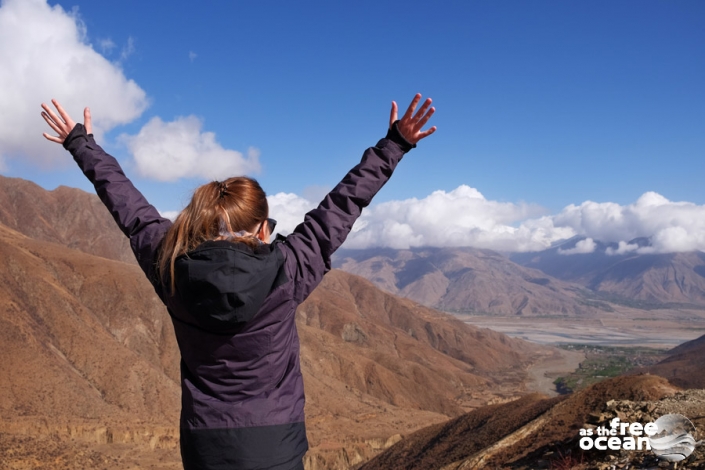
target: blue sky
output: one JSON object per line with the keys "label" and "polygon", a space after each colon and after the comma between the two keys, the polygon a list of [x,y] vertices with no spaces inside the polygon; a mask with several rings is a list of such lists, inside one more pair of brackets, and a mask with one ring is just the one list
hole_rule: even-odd
{"label": "blue sky", "polygon": [[[284,192],[314,197],[335,184],[386,131],[391,99],[404,108],[416,91],[433,98],[437,111],[432,122],[439,130],[406,157],[375,203],[426,198],[437,189],[449,193],[464,184],[476,189],[490,202],[530,207],[506,224],[516,227],[524,218],[557,213],[569,205],[593,201],[628,206],[650,190],[669,200],[705,204],[703,185],[705,160],[705,3],[699,1],[369,2],[151,2],[94,0],[49,2],[68,12],[75,8],[87,34],[83,40],[143,89],[148,106],[120,125],[110,126],[101,138],[105,148],[118,157],[137,185],[160,210],[179,210],[202,177],[163,182],[138,175],[122,134],[135,135],[155,116],[167,123],[181,116],[195,115],[223,148],[245,153],[250,146],[259,150],[261,171],[254,174],[269,194]],[[91,189],[75,167],[7,157],[3,174],[31,179],[50,189],[61,184]],[[26,104],[35,108],[39,120],[39,102]],[[80,95],[79,82],[72,93]]]}

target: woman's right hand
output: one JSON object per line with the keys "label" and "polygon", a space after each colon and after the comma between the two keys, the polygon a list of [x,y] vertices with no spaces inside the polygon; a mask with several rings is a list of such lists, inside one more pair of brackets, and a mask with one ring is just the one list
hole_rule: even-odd
{"label": "woman's right hand", "polygon": [[[52,102],[60,115],[58,116],[53,112],[47,104],[42,103],[41,107],[45,110],[41,114],[44,119],[47,123],[59,136],[53,136],[43,132],[43,135],[46,139],[57,143],[62,144],[68,135],[72,130],[76,124],[57,101],[52,98]],[[84,125],[87,134],[91,134],[92,130],[90,110],[86,107],[84,110]]]}
{"label": "woman's right hand", "polygon": [[[436,131],[435,125],[426,131],[420,131],[435,112],[435,108],[430,107],[432,100],[427,98],[418,112],[414,113],[416,107],[421,99],[422,94],[416,94],[401,120],[399,120],[398,128],[403,137],[411,144],[415,144],[422,139],[430,135]],[[397,104],[393,100],[390,117],[390,128],[397,119]]]}

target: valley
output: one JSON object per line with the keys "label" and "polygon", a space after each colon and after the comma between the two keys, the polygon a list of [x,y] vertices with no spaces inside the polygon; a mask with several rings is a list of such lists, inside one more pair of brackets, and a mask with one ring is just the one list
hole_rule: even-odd
{"label": "valley", "polygon": [[652,364],[665,357],[660,354],[685,342],[693,340],[705,334],[705,312],[698,310],[667,310],[635,311],[617,307],[617,311],[601,318],[580,319],[556,316],[527,318],[485,315],[457,315],[459,319],[473,325],[498,331],[513,337],[544,345],[562,346],[552,354],[541,358],[529,367],[530,380],[527,385],[527,390],[555,397],[561,390],[554,382],[559,378],[565,378],[571,391],[576,388],[575,381],[580,381],[579,388],[638,366],[640,361],[629,361],[611,375],[601,375],[597,372],[581,371],[578,367],[588,367],[592,362],[606,368],[614,361],[624,361],[624,355],[640,356]]}
{"label": "valley", "polygon": [[647,346],[655,348],[671,348],[705,334],[705,312],[700,310],[663,310],[637,311],[616,306],[613,313],[586,318],[567,317],[563,316],[529,317],[461,314],[456,317],[467,323],[501,332],[513,337],[527,340],[536,343],[549,345],[566,344],[589,344],[609,346]]}

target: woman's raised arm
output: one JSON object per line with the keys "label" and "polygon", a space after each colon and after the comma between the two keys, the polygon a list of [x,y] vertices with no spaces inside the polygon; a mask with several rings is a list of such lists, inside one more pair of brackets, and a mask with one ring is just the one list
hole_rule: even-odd
{"label": "woman's raised arm", "polygon": [[427,99],[416,113],[416,108],[421,99],[421,95],[417,93],[401,120],[397,120],[397,105],[393,101],[390,116],[390,126],[386,137],[380,140],[376,146],[368,148],[364,153],[362,159],[323,200],[317,208],[307,213],[303,221],[283,242],[292,255],[290,269],[294,273],[296,290],[295,295],[297,301],[302,302],[320,282],[325,274],[331,267],[330,258],[345,240],[364,207],[370,204],[371,200],[387,181],[404,154],[416,146],[417,142],[435,132],[435,126],[425,131],[421,130],[436,110],[431,107],[431,99]]}
{"label": "woman's raised arm", "polygon": [[117,160],[105,152],[93,139],[90,110],[85,107],[84,114],[84,124],[76,124],[56,100],[52,100],[58,115],[47,104],[42,104],[43,111],[41,115],[57,135],[43,134],[46,139],[63,145],[71,154],[85,175],[94,186],[99,197],[111,214],[119,227],[130,240],[131,247],[139,264],[160,295],[155,269],[156,254],[163,236],[171,225],[171,221],[161,216],[125,175]]}

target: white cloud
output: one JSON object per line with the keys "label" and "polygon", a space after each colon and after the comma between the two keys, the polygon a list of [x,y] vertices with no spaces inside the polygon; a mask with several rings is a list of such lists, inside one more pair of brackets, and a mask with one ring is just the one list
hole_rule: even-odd
{"label": "white cloud", "polygon": [[587,238],[577,242],[574,248],[566,249],[558,249],[558,253],[562,255],[587,254],[595,252],[596,244],[592,238]]}
{"label": "white cloud", "polygon": [[[655,193],[646,193],[633,204],[597,203],[588,201],[579,205],[569,205],[556,215],[535,216],[542,210],[537,205],[517,204],[487,200],[477,189],[463,185],[450,192],[436,191],[425,198],[386,202],[366,207],[345,243],[345,248],[387,247],[401,249],[420,246],[467,246],[512,252],[539,251],[551,247],[553,243],[579,235],[586,237],[570,249],[559,249],[559,254],[570,255],[594,252],[597,248],[597,241],[617,243],[617,248],[607,248],[606,255],[620,255],[632,252],[645,253],[660,253],[699,250],[705,251],[705,207],[686,202],[673,202]],[[317,188],[315,201],[290,193],[279,193],[268,197],[270,216],[278,220],[277,232],[287,235],[303,220],[306,213],[318,205],[321,188]],[[652,245],[640,248],[638,244],[627,242],[638,237],[649,237]]]}
{"label": "white cloud", "polygon": [[[61,147],[42,138],[42,132],[51,131],[40,116],[40,104],[56,98],[76,121],[81,122],[83,107],[90,106],[94,118],[94,131],[98,139],[107,130],[134,120],[145,110],[148,104],[145,92],[133,81],[127,79],[120,68],[96,52],[86,39],[86,30],[76,11],[67,12],[58,5],[51,7],[43,0],[3,0],[0,9],[0,110],[0,157],[27,157],[37,164],[46,166],[70,161]],[[108,45],[101,41],[99,47]]]}
{"label": "white cloud", "polygon": [[[486,200],[480,192],[473,188],[463,185],[450,192],[438,191],[421,200],[414,198],[401,201],[391,201],[366,208],[355,225],[345,244],[346,248],[364,248],[374,246],[386,246],[396,248],[430,245],[435,246],[474,246],[512,251],[523,251],[531,249],[543,249],[553,242],[573,235],[572,230],[553,227],[548,216],[529,220],[517,228],[510,224],[538,214],[542,209],[535,205],[506,203]],[[271,216],[278,220],[278,230],[283,234],[289,234],[304,218],[305,213],[317,206],[321,195],[318,190],[314,201],[289,193],[279,193],[268,198]]]}
{"label": "white cloud", "polygon": [[512,251],[522,251],[539,248],[565,237],[568,231],[554,228],[543,218],[535,219],[527,226],[515,224],[541,213],[542,209],[535,205],[521,203],[517,204],[487,200],[477,189],[462,185],[451,192],[436,191],[425,198],[386,202],[366,209],[346,242],[347,248],[359,248],[371,246],[387,246],[397,248],[407,248],[415,246],[471,246]]}
{"label": "white cloud", "polygon": [[609,247],[605,250],[606,254],[611,256],[616,255],[621,255],[635,251],[639,248],[639,244],[631,244],[624,241],[619,241],[616,249]]}
{"label": "white cloud", "polygon": [[130,36],[126,44],[121,51],[119,62],[121,63],[127,60],[136,50],[135,45],[135,39]]}
{"label": "white cloud", "polygon": [[188,56],[190,61],[193,62],[198,56],[195,52],[191,51],[189,51]]}
{"label": "white cloud", "polygon": [[137,135],[121,135],[118,139],[124,142],[134,157],[137,171],[143,176],[162,181],[174,181],[183,177],[198,177],[221,180],[231,176],[256,173],[260,171],[259,152],[255,147],[249,149],[246,157],[240,152],[223,148],[216,140],[214,132],[201,132],[202,124],[201,120],[194,116],[178,117],[172,122],[164,122],[158,117],[152,118],[140,131]]}
{"label": "white cloud", "polygon": [[98,40],[98,44],[101,49],[101,50],[104,55],[109,54],[113,51],[112,50],[116,47],[116,44],[109,38],[103,38],[105,39],[100,39]]}
{"label": "white cloud", "polygon": [[[646,192],[635,203],[623,206],[615,203],[599,203],[588,201],[578,206],[571,205],[552,218],[554,227],[571,228],[576,235],[580,235],[606,242],[624,242],[612,254],[619,254],[631,251],[642,253],[658,253],[705,250],[705,207],[688,202],[673,202],[654,192]],[[651,246],[638,248],[626,242],[638,237],[650,237]]]}
{"label": "white cloud", "polygon": [[275,233],[279,233],[286,235],[292,232],[304,219],[305,214],[317,206],[317,203],[313,203],[306,199],[291,193],[281,193],[268,196],[269,213],[271,218],[277,219],[277,225]]}

